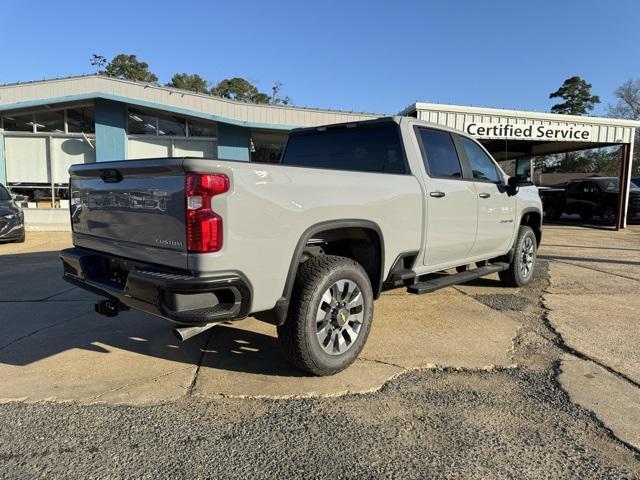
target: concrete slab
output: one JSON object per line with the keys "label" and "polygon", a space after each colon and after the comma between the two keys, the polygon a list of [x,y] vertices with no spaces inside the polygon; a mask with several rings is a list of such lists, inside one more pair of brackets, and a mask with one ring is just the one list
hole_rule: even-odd
{"label": "concrete slab", "polygon": [[507,316],[484,305],[453,289],[444,289],[433,294],[419,296],[407,294],[386,296],[376,304],[376,315],[372,332],[363,353],[365,358],[397,364],[409,369],[436,365],[457,368],[485,368],[493,366],[511,366],[510,352],[513,339],[520,324]]}
{"label": "concrete slab", "polygon": [[545,295],[544,300],[545,306],[549,309],[548,318],[551,324],[568,346],[608,366],[640,383],[640,353],[637,348],[640,341],[640,298],[637,294],[623,295],[605,295],[591,294],[589,295]]}
{"label": "concrete slab", "polygon": [[636,226],[618,232],[606,229],[589,229],[574,227],[545,227],[540,252],[541,258],[562,263],[567,263],[582,267],[633,279],[640,280],[640,229]]}
{"label": "concrete slab", "polygon": [[546,291],[550,294],[567,295],[584,294],[582,295],[595,294],[614,294],[625,293],[632,294],[640,291],[640,284],[638,280],[617,276],[607,272],[598,271],[586,265],[580,266],[570,263],[561,263],[553,260],[549,262],[550,276],[550,284]]}
{"label": "concrete slab", "polygon": [[93,303],[81,302],[55,303],[23,302],[0,302],[0,352],[12,343],[30,336],[59,324],[67,322],[79,316],[93,311]]}
{"label": "concrete slab", "polygon": [[[559,381],[574,402],[591,411],[619,438],[636,447],[640,447],[640,391],[637,386],[640,379],[640,355],[636,349],[640,338],[640,296],[640,231],[637,227],[620,232],[601,230],[586,231],[582,229],[568,228],[545,230],[541,256],[549,260],[550,285],[543,300],[548,310],[548,321],[568,346],[593,362],[567,354],[562,357]],[[603,365],[624,376],[617,375],[597,364]]]}
{"label": "concrete slab", "polygon": [[0,265],[3,273],[0,277],[0,301],[10,301],[41,300],[71,290],[72,286],[62,280],[60,264],[58,254],[61,249],[72,246],[70,234],[63,232],[28,232],[26,243],[0,243]]}
{"label": "concrete slab", "polygon": [[292,397],[335,396],[350,393],[362,393],[377,390],[389,379],[406,370],[397,366],[367,360],[361,358],[350,368],[336,375],[329,377],[311,377],[295,369],[285,361],[280,351],[274,327],[254,319],[250,318],[229,326],[216,327],[206,348],[193,393],[195,396],[214,398],[220,396],[285,398]]}
{"label": "concrete slab", "polygon": [[419,296],[395,293],[383,295],[375,305],[374,325],[366,346],[356,364],[338,375],[324,378],[308,377],[293,369],[284,361],[280,352],[274,327],[253,319],[215,328],[207,347],[193,392],[201,397],[230,396],[252,396],[275,397],[302,396],[331,396],[347,393],[372,391],[378,388],[394,375],[412,369],[442,367],[477,369],[512,366],[510,350],[519,324],[510,318],[483,305],[454,290],[445,290],[429,295]]}
{"label": "concrete slab", "polygon": [[45,252],[56,252],[63,248],[67,248],[72,246],[71,236],[71,232],[62,232],[57,231],[53,232],[27,232],[25,243],[0,243],[0,256],[5,255],[24,253]]}
{"label": "concrete slab", "polygon": [[194,377],[206,338],[202,336],[182,345],[173,336],[165,321],[144,314],[127,312],[114,319],[101,318],[92,312],[73,316],[70,310],[77,302],[44,302],[22,313],[21,320],[28,325],[50,324],[49,328],[42,328],[21,339],[5,345],[0,351],[0,401],[24,400],[29,401],[40,401],[44,400],[138,404],[153,403],[179,399],[187,392]]}
{"label": "concrete slab", "polygon": [[586,361],[570,355],[565,355],[562,360],[559,380],[562,386],[569,395],[572,401],[591,411],[619,438],[636,448],[640,448],[640,389],[592,362]]}

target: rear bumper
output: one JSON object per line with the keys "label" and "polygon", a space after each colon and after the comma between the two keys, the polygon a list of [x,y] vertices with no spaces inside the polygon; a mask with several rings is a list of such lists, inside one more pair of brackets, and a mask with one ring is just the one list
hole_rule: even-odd
{"label": "rear bumper", "polygon": [[161,267],[80,248],[72,248],[61,251],[60,255],[63,265],[63,278],[74,285],[105,297],[116,300],[128,307],[167,319],[181,325],[202,325],[214,322],[237,320],[245,317],[250,313],[252,292],[248,281],[241,273],[222,273],[218,275],[204,277],[192,276],[185,272]]}

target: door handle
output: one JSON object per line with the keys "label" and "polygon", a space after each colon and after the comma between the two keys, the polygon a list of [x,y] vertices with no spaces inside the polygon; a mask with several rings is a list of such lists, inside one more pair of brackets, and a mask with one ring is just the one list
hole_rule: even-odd
{"label": "door handle", "polygon": [[433,191],[429,193],[431,197],[440,198],[444,197],[446,195],[444,192],[440,191]]}
{"label": "door handle", "polygon": [[479,197],[484,199],[489,198],[490,198],[491,195],[488,193],[487,193],[484,192],[479,194]]}

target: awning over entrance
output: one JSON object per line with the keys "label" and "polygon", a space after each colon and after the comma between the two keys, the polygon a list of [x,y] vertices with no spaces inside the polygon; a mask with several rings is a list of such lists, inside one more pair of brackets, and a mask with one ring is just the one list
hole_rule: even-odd
{"label": "awning over entrance", "polygon": [[622,158],[620,175],[621,191],[618,213],[618,228],[624,228],[628,203],[628,194],[635,134],[636,127],[640,126],[640,122],[613,118],[563,115],[547,113],[426,103],[415,103],[399,113],[427,121],[463,131],[477,138],[498,161],[569,152],[608,146],[622,146]]}

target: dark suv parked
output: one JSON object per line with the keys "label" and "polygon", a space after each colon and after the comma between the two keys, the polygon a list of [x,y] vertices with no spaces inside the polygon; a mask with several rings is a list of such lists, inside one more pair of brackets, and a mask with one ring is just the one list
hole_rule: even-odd
{"label": "dark suv parked", "polygon": [[11,241],[23,242],[25,239],[24,216],[22,210],[16,203],[6,188],[0,183],[0,242]]}
{"label": "dark suv parked", "polygon": [[[614,226],[616,218],[616,211],[620,186],[618,177],[590,177],[570,181],[564,190],[553,189],[540,191],[545,217],[549,220],[557,220],[563,213],[580,215],[583,221],[588,222],[594,217],[600,217],[605,224]],[[640,189],[632,182],[630,185],[627,221],[640,220]]]}

